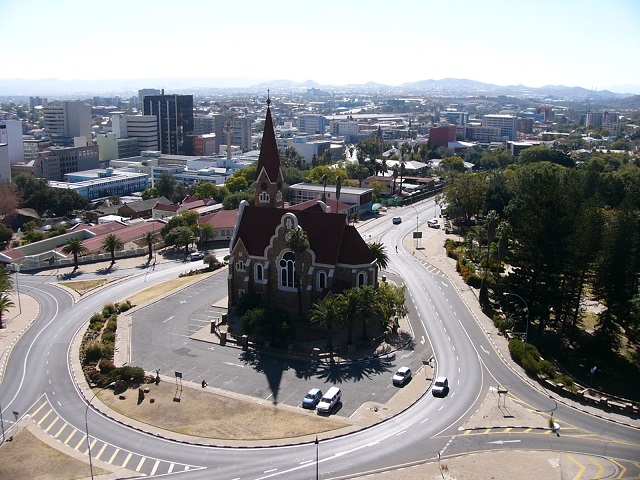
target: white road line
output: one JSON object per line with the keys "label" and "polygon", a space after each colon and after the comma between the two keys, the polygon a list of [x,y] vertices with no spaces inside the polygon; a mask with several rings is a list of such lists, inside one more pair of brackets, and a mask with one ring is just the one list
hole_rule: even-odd
{"label": "white road line", "polygon": [[170,320],[174,318],[175,316],[176,315],[172,316],[168,318],[164,321],[162,322],[165,323]]}

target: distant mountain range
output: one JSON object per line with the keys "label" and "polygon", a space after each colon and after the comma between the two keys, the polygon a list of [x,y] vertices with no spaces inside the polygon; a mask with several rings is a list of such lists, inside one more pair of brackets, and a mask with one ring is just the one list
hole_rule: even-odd
{"label": "distant mountain range", "polygon": [[[338,85],[323,85],[311,80],[299,83],[283,79],[259,83],[246,78],[150,78],[146,79],[111,80],[69,80],[47,79],[34,80],[12,79],[0,79],[0,96],[5,97],[25,96],[64,97],[120,96],[125,97],[136,95],[138,89],[149,88],[163,88],[170,93],[193,93],[197,95],[227,94],[233,92],[263,93],[268,87],[276,94],[285,91],[293,93],[302,93],[312,88],[328,91],[355,92],[378,94],[424,94],[440,96],[497,96],[528,97],[540,99],[610,101],[634,96],[633,93],[617,93],[607,90],[591,90],[580,87],[568,87],[560,85],[548,85],[537,88],[520,85],[503,86],[466,79],[445,78],[440,80],[425,80],[392,86],[371,82],[360,84]],[[640,92],[640,86],[626,86],[631,89]]]}

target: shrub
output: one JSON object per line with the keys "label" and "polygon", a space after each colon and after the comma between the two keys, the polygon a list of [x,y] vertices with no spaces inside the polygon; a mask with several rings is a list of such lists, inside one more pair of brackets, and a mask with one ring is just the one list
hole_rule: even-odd
{"label": "shrub", "polygon": [[101,314],[97,313],[93,314],[95,315],[92,315],[89,321],[89,328],[92,330],[96,331],[100,331],[102,328],[104,324],[104,320]]}
{"label": "shrub", "polygon": [[93,384],[100,388],[104,387],[110,383],[108,375],[104,374],[99,371],[94,369],[90,369],[90,370],[86,372],[86,378],[89,384]]}
{"label": "shrub", "polygon": [[114,351],[114,343],[112,342],[107,342],[103,341],[101,344],[101,358],[109,359],[110,361],[113,357]]}
{"label": "shrub", "polygon": [[100,361],[98,367],[100,373],[108,375],[108,374],[116,368],[114,363],[111,360],[102,358]]}
{"label": "shrub", "polygon": [[108,317],[117,312],[117,310],[114,304],[112,303],[107,303],[103,308],[102,313],[103,317]]}
{"label": "shrub", "polygon": [[473,274],[471,274],[464,278],[466,284],[467,284],[471,287],[476,288],[480,288],[482,285],[482,280],[480,276]]}
{"label": "shrub", "polygon": [[101,339],[103,343],[111,343],[115,344],[115,340],[116,336],[115,332],[110,330],[105,330],[102,335]]}
{"label": "shrub", "polygon": [[106,326],[105,327],[105,331],[110,332],[115,332],[117,328],[117,317],[112,316],[107,322]]}
{"label": "shrub", "polygon": [[126,366],[116,368],[110,373],[109,378],[113,382],[122,381],[126,382],[130,384],[142,384],[145,376],[142,368],[138,367]]}
{"label": "shrub", "polygon": [[119,305],[119,311],[122,313],[127,311],[131,308],[129,303],[123,303]]}
{"label": "shrub", "polygon": [[89,365],[97,363],[100,359],[102,355],[102,352],[100,343],[94,340],[87,343],[84,348],[83,351],[84,360],[83,365]]}

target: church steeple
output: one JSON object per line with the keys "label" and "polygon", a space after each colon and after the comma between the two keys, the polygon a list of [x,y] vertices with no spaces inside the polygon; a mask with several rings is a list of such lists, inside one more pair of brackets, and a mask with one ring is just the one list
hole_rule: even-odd
{"label": "church steeple", "polygon": [[283,192],[283,176],[280,163],[280,160],[270,108],[271,101],[268,95],[267,104],[267,110],[263,135],[257,167],[256,178],[256,191],[254,205],[263,207],[282,208],[284,205]]}

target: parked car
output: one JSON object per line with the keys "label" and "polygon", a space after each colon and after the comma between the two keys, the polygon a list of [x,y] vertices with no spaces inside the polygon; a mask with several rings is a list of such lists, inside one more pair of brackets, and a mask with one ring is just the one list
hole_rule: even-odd
{"label": "parked car", "polygon": [[432,392],[433,396],[446,396],[449,390],[447,377],[441,376],[437,377],[432,387]]}
{"label": "parked car", "polygon": [[411,379],[412,374],[410,368],[406,367],[402,367],[392,376],[392,381],[394,385],[403,385]]}
{"label": "parked car", "polygon": [[397,216],[395,217],[393,217],[392,222],[394,224],[400,224],[402,220],[401,217]]}
{"label": "parked car", "polygon": [[203,259],[204,258],[204,254],[201,252],[194,252],[189,255],[189,257],[190,261],[194,261]]}
{"label": "parked car", "polygon": [[318,388],[313,388],[304,396],[302,403],[303,408],[315,409],[317,404],[318,404],[322,397],[322,391]]}
{"label": "parked car", "polygon": [[318,413],[330,413],[334,408],[341,400],[341,390],[337,387],[331,387],[321,399],[316,408]]}
{"label": "parked car", "polygon": [[428,227],[438,229],[441,227],[437,218],[433,218],[433,219],[427,221],[427,223]]}

